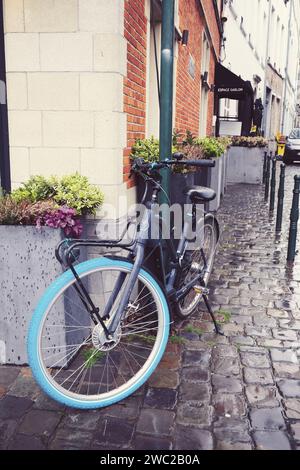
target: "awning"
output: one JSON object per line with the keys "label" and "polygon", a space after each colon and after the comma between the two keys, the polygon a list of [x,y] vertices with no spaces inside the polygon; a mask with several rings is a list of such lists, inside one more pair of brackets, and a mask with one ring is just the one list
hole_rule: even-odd
{"label": "awning", "polygon": [[235,100],[241,100],[245,99],[247,95],[253,95],[253,89],[251,84],[249,81],[245,81],[241,78],[219,63],[216,64],[215,81],[215,92],[219,98],[227,98]]}

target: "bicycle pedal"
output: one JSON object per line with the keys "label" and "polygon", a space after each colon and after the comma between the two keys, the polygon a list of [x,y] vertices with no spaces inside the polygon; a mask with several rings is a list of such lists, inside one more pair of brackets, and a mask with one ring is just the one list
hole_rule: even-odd
{"label": "bicycle pedal", "polygon": [[208,295],[209,293],[209,289],[206,288],[201,286],[194,286],[193,288],[196,293],[199,294],[204,295]]}

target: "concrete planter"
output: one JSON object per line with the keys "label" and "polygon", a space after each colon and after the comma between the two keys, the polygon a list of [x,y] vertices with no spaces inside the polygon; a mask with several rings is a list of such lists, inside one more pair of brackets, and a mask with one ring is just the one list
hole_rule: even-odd
{"label": "concrete planter", "polygon": [[217,163],[215,167],[211,169],[211,178],[210,187],[216,192],[216,196],[215,200],[214,200],[209,203],[209,207],[208,210],[211,211],[217,211],[220,207],[223,184],[224,159],[223,161],[224,156],[223,155],[219,158],[217,158],[213,160]]}
{"label": "concrete planter", "polygon": [[263,176],[263,164],[264,148],[231,147],[228,151],[227,172],[227,183],[232,184],[240,183],[255,184],[261,184]]}
{"label": "concrete planter", "polygon": [[210,168],[202,169],[198,170],[195,175],[195,184],[200,186],[209,187],[213,189],[216,193],[216,199],[205,206],[206,211],[216,211],[219,209],[221,201],[221,197],[224,192],[225,184],[225,173],[224,154],[219,158],[213,159],[216,164],[214,168]]}
{"label": "concrete planter", "polygon": [[184,194],[187,188],[194,185],[194,173],[189,173],[184,174],[178,173],[172,173],[170,176],[170,198],[171,204],[179,204],[183,207],[187,202],[187,196]]}
{"label": "concrete planter", "polygon": [[227,180],[226,176],[227,174],[228,156],[228,151],[225,151],[224,155],[222,157],[223,161],[222,168],[222,179],[221,196],[223,197],[226,191],[227,184]]}
{"label": "concrete planter", "polygon": [[63,272],[55,257],[54,251],[57,244],[65,237],[61,230],[44,227],[40,230],[31,226],[1,226],[0,228],[0,300],[1,306],[0,329],[0,363],[17,364],[27,364],[26,339],[30,319],[39,299],[45,290],[54,279]]}

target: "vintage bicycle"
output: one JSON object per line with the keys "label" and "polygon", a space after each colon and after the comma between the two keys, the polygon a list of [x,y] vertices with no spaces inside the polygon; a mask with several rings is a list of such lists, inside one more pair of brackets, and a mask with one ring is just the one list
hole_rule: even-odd
{"label": "vintage bicycle", "polygon": [[[208,300],[208,283],[219,238],[219,227],[215,214],[205,213],[201,218],[196,207],[202,207],[217,196],[212,189],[195,186],[186,189],[188,207],[187,216],[181,228],[180,240],[160,237],[154,240],[149,236],[155,219],[162,227],[163,217],[153,218],[161,189],[161,170],[175,166],[214,167],[214,162],[208,160],[186,161],[182,154],[175,154],[172,159],[157,163],[148,163],[138,158],[133,165],[132,172],[143,177],[145,181],[145,196],[151,188],[151,198],[145,205],[141,220],[131,241],[125,240],[123,235],[119,240],[65,240],[57,247],[56,257],[67,270],[51,284],[42,297],[32,317],[28,337],[28,348],[29,362],[35,378],[44,391],[55,400],[71,407],[87,409],[109,406],[129,396],[142,386],[155,370],[163,355],[168,341],[171,321],[171,312],[183,318],[187,318],[194,313],[202,299],[211,315],[217,333],[221,333]],[[109,255],[78,263],[80,251],[90,246],[121,249],[127,256],[115,256]],[[203,236],[191,238],[191,232],[197,235],[200,230]],[[128,221],[127,231],[132,221]]]}

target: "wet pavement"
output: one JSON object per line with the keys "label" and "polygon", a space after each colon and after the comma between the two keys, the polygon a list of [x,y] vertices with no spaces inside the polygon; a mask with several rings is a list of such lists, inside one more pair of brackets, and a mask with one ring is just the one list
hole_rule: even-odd
{"label": "wet pavement", "polygon": [[275,221],[264,202],[264,188],[259,186],[237,185],[228,188],[219,214],[222,230],[222,236],[211,280],[210,298],[226,336],[216,336],[206,313],[200,313],[189,320],[177,325],[162,361],[148,383],[133,396],[118,404],[105,409],[87,412],[68,409],[46,397],[35,383],[27,367],[0,366],[0,449],[144,449],[186,449],[190,450],[233,449],[300,449],[300,255],[292,266],[286,265],[288,227],[294,174],[300,174],[300,167],[292,166],[287,168],[284,219],[284,231],[280,237],[275,237]]}

